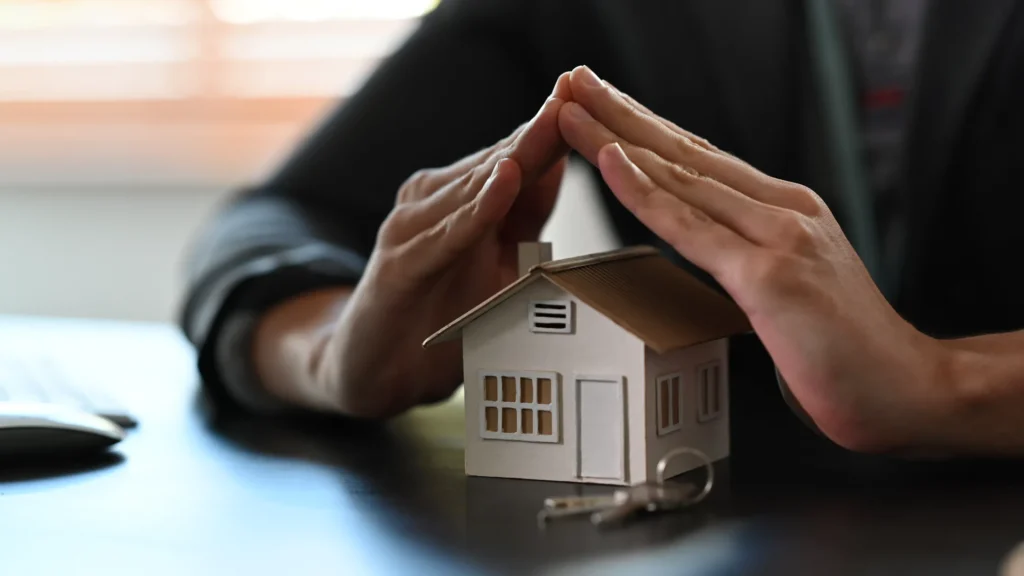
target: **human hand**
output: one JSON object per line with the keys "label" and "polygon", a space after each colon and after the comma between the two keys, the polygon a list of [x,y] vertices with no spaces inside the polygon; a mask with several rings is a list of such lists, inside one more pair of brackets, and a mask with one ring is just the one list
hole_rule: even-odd
{"label": "human hand", "polygon": [[598,168],[619,201],[650,229],[690,261],[712,275],[745,312],[798,403],[824,434],[843,447],[861,451],[881,451],[924,447],[946,413],[945,349],[939,342],[920,333],[896,313],[881,294],[822,199],[805,186],[772,178],[655,114],[581,67],[571,73],[572,102],[562,107],[558,124],[566,141]]}
{"label": "human hand", "polygon": [[566,73],[535,117],[505,139],[450,166],[417,172],[401,188],[394,208],[382,226],[365,273],[346,304],[340,318],[313,365],[315,380],[336,398],[340,412],[363,417],[387,417],[419,404],[449,397],[462,381],[461,343],[455,342],[423,349],[422,342],[438,328],[514,281],[518,273],[517,247],[520,241],[536,240],[556,201],[568,149],[557,128],[558,113],[569,93]]}

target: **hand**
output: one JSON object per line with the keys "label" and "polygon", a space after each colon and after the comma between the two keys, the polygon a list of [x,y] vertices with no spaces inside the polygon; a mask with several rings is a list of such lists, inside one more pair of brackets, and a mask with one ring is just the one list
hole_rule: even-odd
{"label": "hand", "polygon": [[558,121],[565,140],[598,168],[620,202],[648,227],[690,261],[710,273],[745,312],[799,404],[827,437],[851,450],[874,451],[909,448],[930,443],[928,437],[944,416],[944,347],[913,328],[894,311],[880,293],[826,205],[810,188],[770,177],[651,112],[583,67],[571,74],[573,101],[563,106]]}
{"label": "hand", "polygon": [[461,344],[455,342],[423,349],[422,342],[432,333],[518,278],[518,242],[536,240],[554,205],[562,177],[568,148],[557,129],[558,113],[569,93],[566,73],[534,118],[502,141],[445,168],[417,172],[400,188],[396,205],[381,228],[365,274],[348,301],[338,323],[313,364],[317,383],[336,398],[340,412],[363,417],[388,417],[419,404],[441,400],[451,395],[462,381]]}

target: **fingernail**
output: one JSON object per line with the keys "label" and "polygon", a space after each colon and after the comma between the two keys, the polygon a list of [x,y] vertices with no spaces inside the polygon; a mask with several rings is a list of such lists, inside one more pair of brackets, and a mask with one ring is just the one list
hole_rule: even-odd
{"label": "fingernail", "polygon": [[618,157],[618,161],[623,162],[627,164],[631,164],[630,160],[621,146],[618,142],[614,142],[604,148],[608,148],[608,154]]}
{"label": "fingernail", "polygon": [[501,166],[506,159],[502,157],[502,159],[495,163],[491,173],[481,189],[485,190],[495,181],[499,174],[501,170]]}
{"label": "fingernail", "polygon": [[503,161],[499,161],[493,168],[491,174],[475,195],[472,200],[479,203],[483,198],[493,187],[494,183],[498,177],[500,170],[499,166]]}
{"label": "fingernail", "polygon": [[582,81],[585,85],[596,88],[600,87],[604,84],[597,75],[590,69],[586,66],[581,66],[579,69]]}
{"label": "fingernail", "polygon": [[543,115],[555,99],[549,96],[537,110],[535,114],[525,125],[530,125]]}
{"label": "fingernail", "polygon": [[568,73],[564,73],[559,76],[554,85],[550,97],[554,97],[557,94],[559,87],[563,80],[563,76],[564,77],[570,74]]}
{"label": "fingernail", "polygon": [[584,107],[576,103],[572,102],[565,105],[569,108],[568,114],[578,120],[585,121],[589,121],[593,119],[591,115],[586,110]]}

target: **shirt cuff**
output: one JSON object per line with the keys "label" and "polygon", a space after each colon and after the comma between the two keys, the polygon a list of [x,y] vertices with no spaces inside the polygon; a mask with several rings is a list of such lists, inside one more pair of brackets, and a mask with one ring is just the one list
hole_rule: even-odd
{"label": "shirt cuff", "polygon": [[332,286],[351,286],[357,282],[366,263],[357,254],[340,248],[320,245],[298,248],[254,259],[223,275],[202,298],[197,298],[197,307],[183,320],[190,337],[199,350],[199,368],[205,384],[215,400],[225,400],[245,410],[264,412],[282,412],[290,408],[287,403],[274,397],[264,388],[256,375],[252,359],[252,340],[256,326],[263,313],[279,303],[304,292]]}
{"label": "shirt cuff", "polygon": [[287,408],[286,404],[265,391],[256,374],[252,360],[253,335],[259,318],[258,314],[248,311],[239,311],[229,314],[221,326],[214,345],[215,365],[225,392],[247,410],[262,413],[283,411]]}

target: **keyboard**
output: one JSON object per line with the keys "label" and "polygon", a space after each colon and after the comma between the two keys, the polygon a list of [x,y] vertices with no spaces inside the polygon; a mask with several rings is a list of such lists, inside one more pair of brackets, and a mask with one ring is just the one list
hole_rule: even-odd
{"label": "keyboard", "polygon": [[88,384],[82,379],[77,379],[68,374],[54,358],[37,355],[7,355],[0,351],[0,403],[42,403],[64,405],[109,419],[123,428],[134,428],[138,422],[120,402],[98,386]]}

